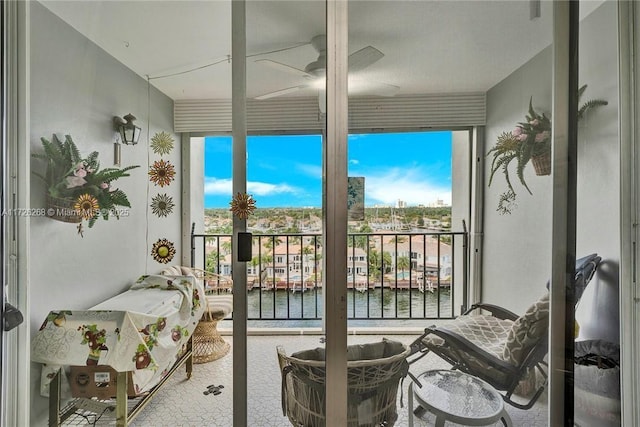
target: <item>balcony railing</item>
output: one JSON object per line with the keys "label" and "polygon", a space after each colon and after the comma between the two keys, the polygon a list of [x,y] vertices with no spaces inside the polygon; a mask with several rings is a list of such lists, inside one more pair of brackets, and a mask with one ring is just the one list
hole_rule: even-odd
{"label": "balcony railing", "polygon": [[[468,236],[466,232],[354,233],[348,235],[347,275],[345,281],[348,291],[348,318],[352,320],[444,319],[455,317],[454,304],[458,303],[464,308],[467,295]],[[293,321],[321,320],[323,311],[322,289],[323,242],[321,234],[254,234],[252,238],[252,259],[247,264],[248,320]],[[232,276],[232,236],[227,234],[192,234],[191,265],[228,277]],[[218,292],[232,292],[228,286],[221,281],[207,284]]]}

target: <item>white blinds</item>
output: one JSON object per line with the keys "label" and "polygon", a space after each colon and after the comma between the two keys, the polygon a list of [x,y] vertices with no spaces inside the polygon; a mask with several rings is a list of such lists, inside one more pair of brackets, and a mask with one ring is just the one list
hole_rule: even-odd
{"label": "white blinds", "polygon": [[[485,93],[463,93],[455,94],[419,95],[387,97],[371,97],[349,98],[349,130],[392,130],[408,129],[479,126],[485,124]],[[310,132],[320,132],[324,126],[316,97],[287,97],[260,101],[247,100],[247,128],[249,133]],[[174,105],[174,132],[182,132],[227,133],[231,131],[231,100],[175,100]]]}

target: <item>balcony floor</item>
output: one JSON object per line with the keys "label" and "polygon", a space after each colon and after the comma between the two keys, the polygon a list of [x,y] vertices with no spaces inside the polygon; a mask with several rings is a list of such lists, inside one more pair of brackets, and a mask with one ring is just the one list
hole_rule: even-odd
{"label": "balcony floor", "polygon": [[[190,380],[181,372],[177,372],[158,393],[134,421],[131,425],[141,427],[176,426],[195,427],[204,426],[229,427],[233,425],[232,408],[232,352],[217,361],[201,364],[194,364],[194,371]],[[248,336],[248,426],[263,427],[287,427],[291,425],[281,411],[280,376],[276,353],[276,345],[282,345],[288,354],[300,350],[314,348],[320,346],[320,335],[265,335],[267,336]],[[546,395],[543,395],[532,409],[525,411],[506,406],[515,426],[547,426],[547,412]],[[434,355],[428,355],[411,366],[411,373],[418,374],[429,369],[448,368],[448,364]],[[395,425],[399,427],[408,426],[407,409],[407,389],[409,384],[408,376],[403,386],[404,408],[398,403],[398,420]],[[349,344],[358,344],[379,341],[382,337],[378,335],[349,335]],[[386,337],[408,344],[415,340],[415,335],[387,335]],[[220,395],[202,393],[212,384],[225,386]],[[416,426],[434,425],[435,418],[431,417],[428,422],[416,419]],[[76,418],[67,425],[89,425],[86,420]],[[113,420],[103,418],[94,425],[113,425]],[[232,337],[226,335],[225,339],[232,343]]]}

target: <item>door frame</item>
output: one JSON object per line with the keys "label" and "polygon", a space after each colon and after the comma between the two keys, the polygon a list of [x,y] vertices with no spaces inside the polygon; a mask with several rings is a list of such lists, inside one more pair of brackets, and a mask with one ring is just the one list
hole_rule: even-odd
{"label": "door frame", "polygon": [[[6,209],[15,212],[28,212],[30,195],[29,82],[29,21],[30,2],[16,2],[9,0],[2,0],[3,16],[3,88],[2,135],[3,143],[3,195]],[[5,425],[30,425],[30,388],[30,326],[28,320],[8,333],[3,332],[2,349],[3,376],[2,381],[2,402],[3,410],[1,422]],[[28,259],[29,243],[29,217],[12,215],[4,218],[2,234],[3,263],[2,268],[3,301],[8,300],[22,312],[25,319],[29,319],[28,301],[29,277]]]}
{"label": "door frame", "polygon": [[622,409],[622,425],[640,425],[640,409],[636,403],[640,400],[640,369],[637,364],[637,356],[640,352],[640,291],[638,287],[640,276],[637,268],[639,260],[638,246],[639,231],[637,226],[640,216],[640,155],[640,124],[637,114],[637,107],[640,103],[640,92],[637,88],[640,81],[640,42],[637,38],[639,34],[635,29],[640,21],[640,9],[635,2],[618,2],[618,6],[619,74],[619,103],[618,107],[620,120],[620,212],[621,253],[620,266],[620,335],[621,369],[624,373],[621,377]]}

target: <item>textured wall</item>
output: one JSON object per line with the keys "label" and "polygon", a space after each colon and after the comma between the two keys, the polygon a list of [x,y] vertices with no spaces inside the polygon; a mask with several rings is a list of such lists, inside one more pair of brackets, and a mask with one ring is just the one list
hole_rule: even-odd
{"label": "textured wall", "polygon": [[[40,137],[71,135],[83,156],[98,150],[102,168],[112,166],[114,134],[111,123],[113,115],[122,116],[130,112],[137,117],[137,124],[143,128],[139,145],[122,147],[122,165],[140,165],[130,176],[116,181],[114,185],[125,191],[132,206],[128,215],[119,219],[98,220],[92,229],[85,226],[84,237],[79,236],[74,225],[39,217],[31,218],[30,282],[29,287],[31,330],[35,332],[50,310],[69,309],[85,309],[123,291],[141,274],[159,272],[163,266],[150,257],[150,248],[157,239],[165,238],[176,243],[175,263],[180,261],[180,175],[168,187],[160,188],[148,181],[149,164],[161,157],[149,149],[148,139],[161,131],[169,132],[175,140],[173,152],[163,157],[175,165],[176,173],[180,171],[180,141],[172,131],[173,101],[152,87],[148,92],[147,82],[66,24],[38,3],[33,2],[31,9],[31,76],[31,152],[41,152]],[[172,215],[159,219],[148,207],[152,197],[163,192],[173,198],[175,205]],[[34,364],[32,370],[32,416],[43,413],[45,402],[39,395],[39,365]],[[31,181],[31,208],[45,207],[45,187],[34,175]],[[36,169],[39,163],[32,161],[32,169]]]}
{"label": "textured wall", "polygon": [[[584,295],[576,315],[582,327],[580,339],[603,338],[618,341],[618,266],[620,254],[619,214],[620,208],[619,151],[617,98],[617,27],[615,2],[606,2],[581,22],[580,39],[580,83],[589,85],[582,101],[596,98],[607,99],[609,105],[592,112],[580,123],[578,159],[577,244],[578,257],[595,251],[603,257],[603,265]],[[500,215],[495,211],[500,193],[506,189],[502,173],[497,173],[492,187],[486,188],[483,293],[483,299],[506,306],[520,313],[544,291],[544,286],[550,275],[550,266],[552,190],[550,176],[536,177],[530,165],[526,167],[525,177],[533,193],[532,197],[516,182],[517,206],[510,215]],[[502,131],[511,130],[517,122],[524,120],[530,95],[537,110],[551,114],[551,82],[552,52],[549,46],[487,93],[487,150],[491,148]]]}

